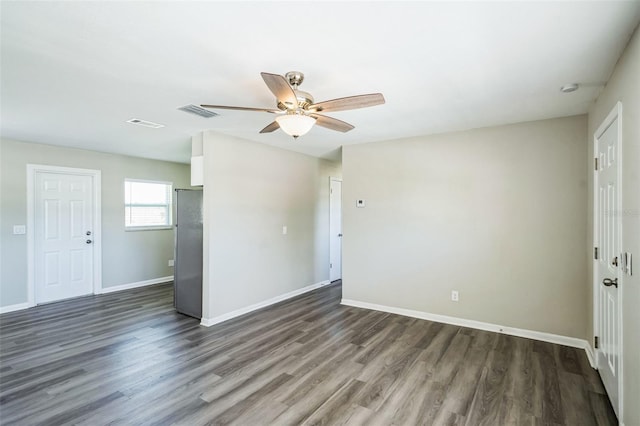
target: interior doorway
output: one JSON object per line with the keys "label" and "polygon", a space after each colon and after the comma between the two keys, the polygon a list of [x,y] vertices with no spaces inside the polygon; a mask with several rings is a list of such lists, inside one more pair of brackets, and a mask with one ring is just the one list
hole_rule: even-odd
{"label": "interior doorway", "polygon": [[342,181],[335,178],[330,178],[330,215],[329,219],[330,237],[330,270],[329,274],[331,283],[342,278],[342,264],[341,266],[342,253]]}
{"label": "interior doorway", "polygon": [[619,417],[622,412],[623,369],[622,360],[623,349],[622,332],[622,312],[624,288],[622,268],[622,222],[620,216],[622,205],[620,186],[621,179],[622,139],[621,111],[622,107],[619,102],[613,110],[600,126],[594,135],[595,170],[594,175],[594,266],[594,324],[596,365],[615,412]]}

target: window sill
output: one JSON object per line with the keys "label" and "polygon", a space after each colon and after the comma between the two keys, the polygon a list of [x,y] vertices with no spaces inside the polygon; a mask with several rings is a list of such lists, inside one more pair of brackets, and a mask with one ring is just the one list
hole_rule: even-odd
{"label": "window sill", "polygon": [[173,225],[168,225],[170,226],[153,226],[133,227],[125,227],[125,232],[146,231],[165,230],[169,230],[173,229]]}

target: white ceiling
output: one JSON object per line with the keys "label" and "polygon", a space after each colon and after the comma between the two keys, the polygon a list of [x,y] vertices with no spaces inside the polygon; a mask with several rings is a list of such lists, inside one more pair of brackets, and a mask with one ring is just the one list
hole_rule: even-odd
{"label": "white ceiling", "polygon": [[[585,113],[606,81],[640,18],[640,2],[365,2],[1,2],[1,133],[6,138],[188,163],[190,155],[190,136],[206,129],[317,156],[329,157],[342,145],[391,139]],[[271,134],[257,133],[274,118],[268,113],[221,111],[219,117],[205,119],[176,110],[181,105],[207,103],[273,108],[275,101],[259,75],[261,71],[283,74],[291,70],[303,71],[306,77],[301,89],[309,92],[319,101],[363,93],[382,92],[388,102],[379,107],[328,114],[357,126],[346,135],[315,126],[310,133],[295,141],[279,130]],[[165,128],[151,129],[124,123],[132,117],[164,124]],[[580,91],[563,95],[558,87],[571,81],[584,84]]]}

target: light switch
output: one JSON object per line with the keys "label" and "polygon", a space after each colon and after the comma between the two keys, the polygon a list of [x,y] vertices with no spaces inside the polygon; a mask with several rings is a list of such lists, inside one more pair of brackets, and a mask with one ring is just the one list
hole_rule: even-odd
{"label": "light switch", "polygon": [[26,234],[26,226],[24,225],[14,225],[13,228],[13,234],[16,235],[21,235]]}
{"label": "light switch", "polygon": [[282,234],[285,235],[287,234],[287,226],[283,226],[282,229]]}
{"label": "light switch", "polygon": [[364,208],[365,206],[365,200],[363,199],[360,199],[356,200],[356,207],[359,208]]}

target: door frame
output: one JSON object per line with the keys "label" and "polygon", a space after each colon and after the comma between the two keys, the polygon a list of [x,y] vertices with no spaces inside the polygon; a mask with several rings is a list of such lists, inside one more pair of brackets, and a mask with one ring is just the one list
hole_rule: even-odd
{"label": "door frame", "polygon": [[[617,118],[617,163],[618,197],[615,214],[622,212],[622,160],[623,142],[622,115],[623,109],[622,104],[619,100],[594,133],[593,137],[594,159],[598,154],[598,141]],[[618,363],[618,414],[622,419],[624,398],[623,391],[624,366],[623,357],[623,297],[625,284],[622,269],[618,267],[617,271],[618,285],[617,312],[619,352]],[[598,262],[592,255],[593,266],[592,270],[593,312],[593,326],[594,336],[600,336],[599,305],[599,276]],[[601,243],[598,239],[598,173],[594,169],[593,190],[593,247],[600,247]],[[617,231],[619,244],[618,250],[622,248],[623,224],[620,219]],[[600,354],[601,349],[594,349],[595,365],[599,369]]]}
{"label": "door frame", "polygon": [[[329,274],[329,282],[331,282],[331,268],[332,250],[332,246],[331,241],[332,243],[331,220],[331,185],[334,180],[342,184],[342,179],[335,177],[330,177],[329,180],[329,230],[328,228],[329,234],[329,266],[328,270]],[[342,238],[340,238],[340,244],[341,248],[340,253],[340,260],[341,272],[342,270]],[[342,197],[341,195],[340,210],[340,220],[342,225]],[[342,271],[339,278],[342,279]]]}
{"label": "door frame", "polygon": [[100,294],[102,289],[102,253],[101,222],[101,171],[97,170],[34,164],[27,164],[27,271],[28,307],[36,306],[35,297],[35,237],[34,233],[35,219],[35,185],[37,173],[52,173],[87,176],[92,177],[93,205],[93,211],[92,216],[94,229],[92,230],[93,244],[93,294]]}

